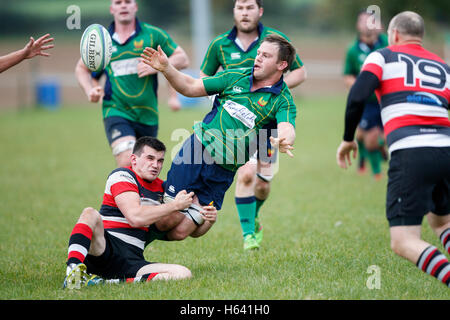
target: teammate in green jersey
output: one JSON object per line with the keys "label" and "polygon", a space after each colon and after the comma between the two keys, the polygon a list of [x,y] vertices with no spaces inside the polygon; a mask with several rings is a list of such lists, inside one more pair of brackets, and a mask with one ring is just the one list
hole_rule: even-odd
{"label": "teammate in green jersey", "polygon": [[[136,17],[138,7],[135,0],[111,0],[110,13],[114,16],[114,21],[109,28],[113,43],[113,51],[110,63],[102,73],[91,73],[80,59],[76,67],[75,73],[79,83],[86,94],[90,102],[99,102],[103,96],[103,115],[106,134],[118,167],[129,166],[131,152],[136,139],[142,136],[157,136],[158,124],[157,87],[157,71],[140,62],[140,56],[146,46],[155,48],[159,45],[166,51],[172,64],[178,69],[186,68],[189,61],[187,56],[183,49],[176,44],[166,32],[154,26],[139,21]],[[106,74],[106,80],[104,92],[100,86],[98,80],[102,74]],[[174,94],[170,94],[170,100],[173,101]]]}
{"label": "teammate in green jersey", "polygon": [[[362,175],[365,171],[365,160],[367,157],[371,165],[372,171],[374,178],[378,180],[382,177],[381,170],[381,163],[386,154],[384,147],[383,125],[381,119],[381,111],[375,93],[366,103],[362,119],[356,133],[356,138],[360,152],[359,153],[359,161],[358,172]],[[372,52],[387,46],[388,42],[387,35],[380,33],[382,29],[376,29],[369,26],[371,15],[365,11],[361,11],[358,16],[356,26],[358,33],[358,37],[351,45],[347,51],[344,68],[344,82],[347,88],[351,88],[356,79],[367,56]]]}
{"label": "teammate in green jersey", "polygon": [[207,114],[202,122],[194,125],[194,134],[186,140],[173,162],[167,177],[165,191],[167,201],[175,196],[178,190],[194,191],[194,204],[185,212],[186,218],[175,228],[188,235],[199,225],[203,223],[203,219],[199,211],[202,205],[212,204],[220,211],[225,193],[232,183],[237,169],[245,164],[255,150],[254,143],[258,132],[267,124],[273,121],[277,123],[278,138],[270,137],[272,146],[282,152],[292,156],[291,150],[295,139],[295,129],[296,107],[282,75],[289,70],[295,58],[295,48],[283,37],[276,35],[268,35],[258,48],[253,68],[233,69],[225,70],[214,76],[196,79],[180,72],[170,64],[163,50],[159,46],[157,51],[152,48],[145,48],[143,56],[143,61],[161,72],[178,92],[189,97],[196,97],[216,94],[213,109]]}
{"label": "teammate in green jersey", "polygon": [[[284,34],[274,29],[264,26],[260,21],[264,12],[262,0],[235,0],[233,9],[234,27],[213,39],[207,51],[202,64],[200,73],[201,77],[212,76],[220,69],[226,70],[235,68],[252,67],[260,44],[265,37],[270,34],[277,34],[288,39]],[[244,249],[254,249],[258,248],[262,240],[263,231],[259,216],[259,210],[269,195],[271,181],[273,177],[273,163],[277,156],[270,147],[270,143],[266,143],[266,147],[262,147],[251,157],[249,162],[238,170],[237,175],[235,194],[235,201],[240,220],[244,241]],[[297,54],[290,68],[290,72],[283,79],[289,88],[296,87],[306,79],[306,71],[300,58]],[[264,129],[277,129],[275,124]],[[261,156],[261,152],[268,152],[268,157]]]}

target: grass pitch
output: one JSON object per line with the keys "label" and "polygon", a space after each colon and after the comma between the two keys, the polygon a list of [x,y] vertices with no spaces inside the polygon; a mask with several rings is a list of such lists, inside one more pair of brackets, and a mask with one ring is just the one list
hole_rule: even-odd
{"label": "grass pitch", "polygon": [[[179,242],[153,242],[145,251],[147,260],[186,265],[195,275],[189,280],[170,282],[152,282],[147,284],[102,286],[73,291],[62,290],[69,235],[84,206],[100,207],[107,175],[114,167],[114,162],[103,131],[100,106],[66,106],[55,112],[37,109],[19,112],[1,112],[0,117],[0,144],[2,151],[0,162],[0,298],[4,300],[17,299],[212,299],[263,299],[284,300],[318,299],[450,299],[449,290],[437,280],[423,273],[410,263],[394,255],[389,248],[388,224],[385,218],[384,205],[387,179],[376,182],[369,176],[357,176],[354,165],[347,172],[338,168],[335,161],[335,153],[342,136],[345,98],[298,99],[297,140],[293,159],[281,155],[280,169],[273,182],[270,197],[261,210],[261,219],[264,226],[264,239],[260,251],[243,253],[241,231],[234,203],[234,185],[230,188],[216,224],[209,233],[198,239],[189,239]],[[195,121],[201,120],[208,110],[186,109],[174,114],[162,105],[159,138],[168,145],[168,155],[161,177],[165,178],[170,165],[171,156],[182,140],[170,140],[175,129],[190,130]],[[423,238],[442,250],[441,244],[424,221]],[[369,289],[373,273],[368,273],[372,265],[379,271],[380,289]],[[386,173],[387,164],[382,167]]]}

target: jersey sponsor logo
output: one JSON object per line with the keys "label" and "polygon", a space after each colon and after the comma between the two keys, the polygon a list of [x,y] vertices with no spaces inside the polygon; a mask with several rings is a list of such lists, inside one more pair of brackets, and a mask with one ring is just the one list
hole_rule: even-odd
{"label": "jersey sponsor logo", "polygon": [[437,96],[431,93],[423,92],[416,92],[415,94],[409,95],[406,98],[407,102],[422,104],[440,106],[444,105],[442,103]]}
{"label": "jersey sponsor logo", "polygon": [[144,41],[142,38],[140,41],[135,40],[133,43],[134,45],[134,49],[132,50],[137,51],[141,51],[143,49],[143,45]]}
{"label": "jersey sponsor logo", "polygon": [[257,102],[259,106],[264,107],[268,102],[267,100],[266,102],[262,96],[258,101],[259,102]]}
{"label": "jersey sponsor logo", "polygon": [[111,138],[112,139],[114,139],[120,136],[121,136],[122,132],[117,129],[115,129],[112,131]]}
{"label": "jersey sponsor logo", "polygon": [[223,106],[226,111],[234,118],[239,120],[241,122],[247,127],[251,129],[255,126],[255,123],[256,115],[244,106],[230,100],[227,100],[224,104]]}
{"label": "jersey sponsor logo", "polygon": [[168,187],[168,191],[173,192],[171,193],[175,193],[175,189],[173,185],[171,185]]}
{"label": "jersey sponsor logo", "polygon": [[241,59],[241,56],[239,52],[234,52],[232,53],[231,54],[231,58],[232,60]]}
{"label": "jersey sponsor logo", "polygon": [[137,74],[137,66],[139,62],[139,58],[128,58],[130,59],[125,59],[111,62],[110,65],[115,77],[119,76],[122,76],[134,74]]}

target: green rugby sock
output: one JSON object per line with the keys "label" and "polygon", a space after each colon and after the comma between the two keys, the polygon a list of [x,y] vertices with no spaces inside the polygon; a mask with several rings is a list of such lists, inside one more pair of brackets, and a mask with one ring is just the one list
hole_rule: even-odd
{"label": "green rugby sock", "polygon": [[359,167],[363,167],[364,166],[364,162],[367,155],[367,151],[364,145],[363,141],[357,140],[358,149],[359,153]]}
{"label": "green rugby sock", "polygon": [[253,234],[255,231],[255,221],[256,201],[255,196],[249,197],[235,197],[235,200],[240,220],[240,222],[244,238],[248,234]]}
{"label": "green rugby sock", "polygon": [[258,217],[259,213],[259,211],[261,207],[265,201],[267,199],[264,199],[262,200],[255,197],[256,202],[255,217],[256,218]]}
{"label": "green rugby sock", "polygon": [[381,168],[382,156],[380,151],[378,150],[374,150],[376,151],[371,151],[367,153],[367,156],[371,165],[372,171],[373,174],[377,174],[381,173]]}

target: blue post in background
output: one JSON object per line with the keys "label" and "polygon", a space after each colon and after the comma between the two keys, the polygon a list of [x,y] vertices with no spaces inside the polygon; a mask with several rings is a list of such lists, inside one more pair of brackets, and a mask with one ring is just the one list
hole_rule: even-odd
{"label": "blue post in background", "polygon": [[60,108],[61,102],[61,92],[60,94],[61,88],[60,83],[57,78],[38,78],[35,85],[36,95],[36,103],[38,107],[42,107],[51,110],[56,110]]}

